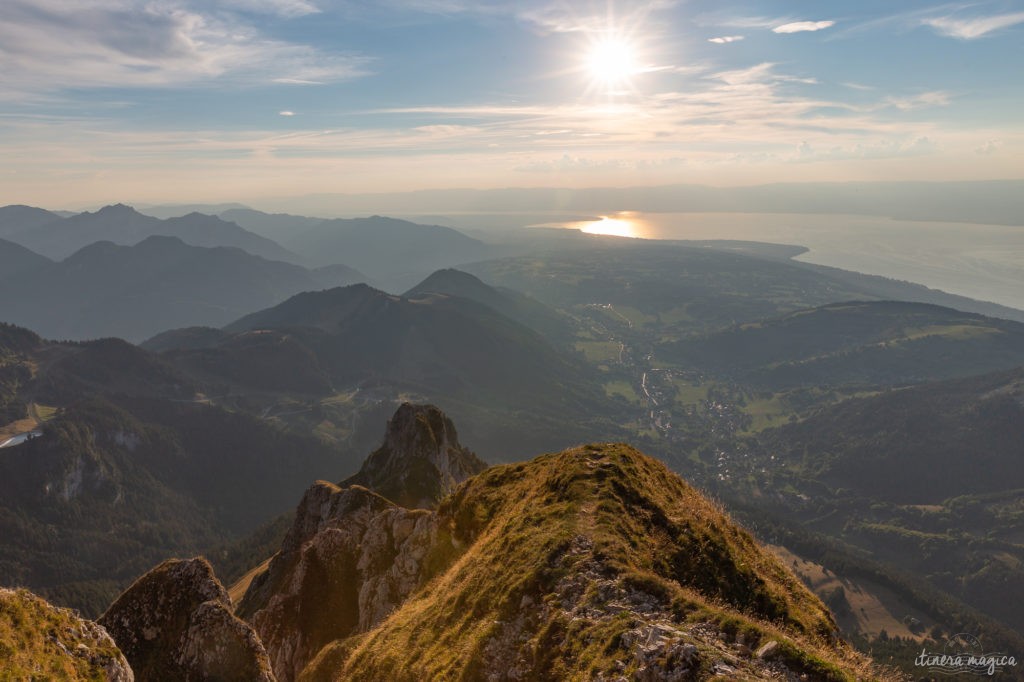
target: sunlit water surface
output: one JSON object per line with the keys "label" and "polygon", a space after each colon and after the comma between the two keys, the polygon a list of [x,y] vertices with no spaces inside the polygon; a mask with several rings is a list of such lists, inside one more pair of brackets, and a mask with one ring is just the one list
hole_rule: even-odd
{"label": "sunlit water surface", "polygon": [[959,223],[904,221],[868,216],[812,214],[682,213],[620,212],[606,215],[595,221],[552,221],[544,225],[578,229],[593,234],[652,239],[692,240],[745,240],[799,245],[810,249],[798,260],[914,282],[953,293],[1024,309],[1024,227]]}

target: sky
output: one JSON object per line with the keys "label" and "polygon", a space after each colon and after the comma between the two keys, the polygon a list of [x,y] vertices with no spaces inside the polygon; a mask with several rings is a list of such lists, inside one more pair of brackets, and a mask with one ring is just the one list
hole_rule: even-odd
{"label": "sky", "polygon": [[688,183],[728,186],[793,181],[1024,179],[1024,0],[962,2],[790,0],[652,0],[648,2],[543,2],[535,0],[1,0],[0,16],[0,201],[67,209],[115,201],[142,203],[239,201],[320,193],[364,193],[446,188],[643,186]]}

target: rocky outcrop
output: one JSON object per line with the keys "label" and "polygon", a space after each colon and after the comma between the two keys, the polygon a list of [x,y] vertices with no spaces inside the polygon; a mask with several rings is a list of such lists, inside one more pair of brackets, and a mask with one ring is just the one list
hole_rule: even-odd
{"label": "rocky outcrop", "polygon": [[359,485],[369,488],[400,505],[409,508],[432,508],[459,483],[484,470],[487,465],[471,451],[461,445],[452,421],[436,406],[403,403],[388,423],[384,443],[367,458],[358,473],[342,482],[342,486]]}
{"label": "rocky outcrop", "polygon": [[292,527],[266,571],[255,577],[240,603],[237,613],[253,624],[270,655],[276,675],[281,682],[293,681],[320,649],[329,642],[371,629],[385,618],[430,576],[436,565],[453,552],[450,540],[443,539],[436,512],[404,509],[360,486],[343,488],[321,481],[310,487],[300,504]]}
{"label": "rocky outcrop", "polygon": [[338,486],[321,480],[308,489],[299,506],[291,529],[265,570],[253,578],[236,611],[253,625],[270,655],[275,673],[281,682],[293,681],[324,644],[369,630],[382,621],[456,552],[436,513],[427,511],[461,482],[486,468],[486,463],[460,444],[453,422],[436,406],[402,404],[389,422],[383,444],[367,458],[359,472]]}
{"label": "rocky outcrop", "polygon": [[110,632],[141,680],[186,682],[212,679],[243,682],[275,682],[266,652],[251,626],[233,615],[229,596],[204,559],[168,560],[140,578],[122,594],[98,621]]}
{"label": "rocky outcrop", "polygon": [[7,680],[37,679],[90,680],[102,679],[111,682],[134,682],[135,678],[127,660],[103,627],[94,622],[83,619],[70,610],[56,607],[26,590],[13,590],[0,588],[0,678]]}

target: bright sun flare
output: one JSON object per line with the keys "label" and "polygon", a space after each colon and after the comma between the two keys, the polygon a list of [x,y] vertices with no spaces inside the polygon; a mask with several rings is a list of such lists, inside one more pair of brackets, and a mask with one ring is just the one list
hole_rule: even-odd
{"label": "bright sun flare", "polygon": [[639,69],[635,48],[629,42],[616,38],[606,38],[591,45],[585,60],[585,68],[590,77],[595,83],[607,88],[624,86]]}

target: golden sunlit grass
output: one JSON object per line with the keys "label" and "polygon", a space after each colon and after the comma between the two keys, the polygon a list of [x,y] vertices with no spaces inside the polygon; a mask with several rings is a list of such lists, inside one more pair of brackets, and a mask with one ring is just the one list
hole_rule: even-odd
{"label": "golden sunlit grass", "polygon": [[[326,646],[300,678],[309,682],[339,679],[474,679],[502,656],[526,655],[522,662],[536,679],[590,680],[613,669],[617,659],[625,661],[622,675],[629,676],[638,668],[622,638],[637,620],[629,613],[604,612],[597,584],[573,598],[572,577],[585,569],[652,596],[680,629],[707,622],[727,633],[743,632],[751,644],[778,641],[786,665],[815,679],[837,680],[881,678],[864,657],[832,640],[833,623],[825,607],[771,555],[730,522],[719,507],[703,497],[658,462],[624,445],[593,445],[539,457],[527,463],[493,467],[463,484],[438,510],[457,549],[429,583],[371,632]],[[593,615],[576,618],[565,612],[575,598],[592,605]],[[708,662],[718,655],[715,645],[694,640]],[[505,640],[513,653],[499,653]]]}
{"label": "golden sunlit grass", "polygon": [[120,656],[113,642],[96,625],[88,626],[72,610],[55,607],[25,590],[0,589],[0,680],[107,680],[107,665]]}

